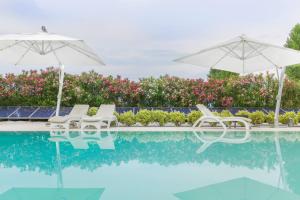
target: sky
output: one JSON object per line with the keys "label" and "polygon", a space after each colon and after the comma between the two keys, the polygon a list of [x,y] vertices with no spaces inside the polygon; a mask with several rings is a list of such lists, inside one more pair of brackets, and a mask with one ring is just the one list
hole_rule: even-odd
{"label": "sky", "polygon": [[[172,62],[177,58],[200,50],[243,34],[256,39],[279,45],[284,44],[292,27],[300,21],[299,9],[300,5],[300,0],[83,0],[4,0],[0,0],[0,34],[38,32],[43,24],[47,27],[48,31],[55,33],[83,39],[100,57],[106,65],[95,70],[105,75],[119,75],[135,80],[144,77],[152,76],[156,77],[167,74],[187,78],[205,78],[209,69],[191,65]],[[0,73],[14,72],[19,73],[23,68],[19,67],[0,67]],[[86,67],[69,69],[69,73],[77,73],[91,69]],[[44,68],[48,66],[40,66]]]}

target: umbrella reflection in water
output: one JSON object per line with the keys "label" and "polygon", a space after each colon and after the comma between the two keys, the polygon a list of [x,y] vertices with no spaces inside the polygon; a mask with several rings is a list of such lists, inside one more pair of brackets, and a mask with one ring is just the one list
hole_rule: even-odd
{"label": "umbrella reflection in water", "polygon": [[57,179],[57,188],[44,188],[40,187],[34,188],[12,188],[0,195],[0,200],[41,200],[39,199],[48,200],[99,200],[101,196],[104,191],[104,188],[65,188],[64,186],[62,168],[61,160],[60,143],[63,142],[70,142],[75,149],[79,149],[84,150],[88,149],[88,143],[93,142],[97,143],[101,149],[114,149],[114,137],[108,132],[77,132],[65,130],[56,131],[52,130],[50,133],[49,141],[55,142],[56,152]]}

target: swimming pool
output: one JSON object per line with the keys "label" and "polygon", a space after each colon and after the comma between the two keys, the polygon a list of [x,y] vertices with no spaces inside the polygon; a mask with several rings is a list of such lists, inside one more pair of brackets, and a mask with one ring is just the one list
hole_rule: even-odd
{"label": "swimming pool", "polygon": [[101,200],[128,199],[132,200],[145,199],[154,199],[173,200],[178,199],[174,194],[230,180],[246,177],[256,181],[300,195],[300,134],[296,132],[275,133],[271,132],[252,132],[246,138],[246,132],[227,132],[225,138],[217,139],[223,132],[105,132],[81,135],[79,132],[65,133],[33,132],[1,132],[0,137],[0,194],[10,191],[14,188],[28,188],[31,193],[40,188],[70,188],[76,191],[83,188],[100,189]]}

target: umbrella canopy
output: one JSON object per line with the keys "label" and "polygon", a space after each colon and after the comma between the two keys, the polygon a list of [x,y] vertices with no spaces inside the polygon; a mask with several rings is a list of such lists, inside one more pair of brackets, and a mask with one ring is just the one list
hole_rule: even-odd
{"label": "umbrella canopy", "polygon": [[281,76],[279,77],[279,87],[275,115],[275,126],[278,126],[278,118],[283,85],[285,68],[287,66],[300,63],[300,52],[292,49],[274,45],[252,39],[244,35],[242,35],[220,44],[200,51],[175,60],[175,61],[197,65],[203,67],[224,70],[241,74],[245,74],[254,72],[263,71],[270,69],[282,69]]}
{"label": "umbrella canopy", "polygon": [[72,67],[77,66],[93,66],[104,65],[100,58],[85,44],[83,40],[50,33],[46,32],[37,32],[39,33],[23,34],[18,34],[0,35],[0,60],[5,63],[10,64],[22,66],[58,66],[63,65]]}
{"label": "umbrella canopy", "polygon": [[242,74],[250,73],[254,72],[267,70],[276,67],[280,68],[281,67],[292,65],[300,63],[300,52],[295,50],[262,42],[249,38],[246,35],[242,35],[220,44],[200,51],[195,53],[175,60],[176,62],[180,62],[192,64],[202,67],[212,68],[217,69],[229,71]]}
{"label": "umbrella canopy", "polygon": [[228,199],[233,200],[270,200],[268,199],[277,200],[300,200],[300,196],[260,182],[244,177],[245,178],[239,178],[224,182],[203,187],[183,192],[177,193],[176,192],[175,196],[182,200],[203,200],[201,199],[210,200]]}
{"label": "umbrella canopy", "polygon": [[56,200],[60,200],[64,199],[69,200],[99,200],[104,190],[103,188],[68,188],[64,189],[48,188],[13,188],[9,190],[0,195],[0,199],[3,200]]}
{"label": "umbrella canopy", "polygon": [[45,27],[42,27],[42,32],[34,33],[0,35],[0,59],[3,64],[11,65],[34,66],[60,66],[59,89],[57,103],[56,115],[59,115],[59,111],[62,94],[64,75],[64,66],[69,66],[73,67],[80,66],[84,67],[89,66],[94,66],[105,65],[96,54],[85,44],[83,40],[50,33],[48,33]]}

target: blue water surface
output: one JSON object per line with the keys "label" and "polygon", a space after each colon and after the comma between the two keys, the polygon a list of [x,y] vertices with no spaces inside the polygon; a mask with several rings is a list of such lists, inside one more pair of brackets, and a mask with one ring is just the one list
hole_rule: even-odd
{"label": "blue water surface", "polygon": [[117,200],[121,199],[136,200],[151,200],[155,199],[170,200],[178,199],[174,194],[205,186],[244,177],[300,196],[300,132],[252,132],[246,137],[246,132],[229,132],[223,137],[221,132],[109,132],[87,133],[83,134],[79,132],[66,133],[40,132],[0,132],[0,194],[10,191],[14,188],[29,188],[33,190],[37,188],[99,188],[103,189],[100,200]]}

